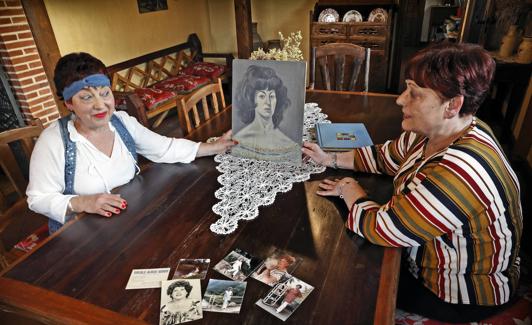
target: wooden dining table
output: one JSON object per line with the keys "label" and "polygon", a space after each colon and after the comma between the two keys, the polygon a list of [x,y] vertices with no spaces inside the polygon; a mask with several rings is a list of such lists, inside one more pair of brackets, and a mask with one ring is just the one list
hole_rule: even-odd
{"label": "wooden dining table", "polygon": [[[160,289],[124,290],[133,269],[170,267],[172,275],[180,258],[211,258],[211,266],[202,285],[203,294],[209,279],[225,279],[211,267],[237,247],[263,259],[276,249],[286,250],[303,259],[293,275],[316,288],[286,322],[293,324],[393,324],[395,303],[399,274],[400,250],[376,246],[347,231],[344,225],[348,210],[340,199],[321,197],[315,194],[321,179],[353,175],[375,200],[384,203],[390,198],[392,186],[390,177],[357,173],[351,171],[327,169],[324,173],[312,175],[310,180],[295,184],[289,192],[277,194],[273,205],[260,207],[258,218],[248,221],[240,221],[237,229],[229,235],[216,235],[208,227],[220,217],[210,209],[218,202],[213,193],[221,186],[216,180],[220,174],[212,157],[205,157],[188,164],[149,164],[129,183],[115,190],[128,201],[128,207],[118,216],[107,218],[86,214],[75,218],[0,275],[0,308],[46,323],[86,324],[159,324]],[[319,91],[306,91],[306,102],[317,102],[332,122],[360,122],[365,124],[375,144],[400,135],[401,111],[395,103],[396,96],[383,94]],[[203,312],[203,319],[194,323],[213,324],[279,324],[283,322],[254,304],[272,288],[249,277],[240,313],[230,314]],[[188,135],[188,139],[205,141],[208,137],[219,135],[231,126],[231,110],[227,109]]]}

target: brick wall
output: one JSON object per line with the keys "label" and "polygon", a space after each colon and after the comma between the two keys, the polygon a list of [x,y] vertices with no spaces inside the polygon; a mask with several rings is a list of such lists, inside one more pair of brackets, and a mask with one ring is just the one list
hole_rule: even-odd
{"label": "brick wall", "polygon": [[20,107],[22,115],[26,120],[38,118],[46,125],[61,116],[54,100],[51,87],[47,77],[22,6],[19,0],[7,1],[0,0],[0,56],[2,65],[9,78],[11,86]]}

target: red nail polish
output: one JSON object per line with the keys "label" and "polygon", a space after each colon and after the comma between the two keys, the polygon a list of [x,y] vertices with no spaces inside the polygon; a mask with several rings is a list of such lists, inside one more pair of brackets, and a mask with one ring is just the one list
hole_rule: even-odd
{"label": "red nail polish", "polygon": [[115,211],[118,215],[120,212],[120,210],[119,209],[115,209]]}
{"label": "red nail polish", "polygon": [[108,218],[109,217],[112,215],[109,211],[107,214]]}

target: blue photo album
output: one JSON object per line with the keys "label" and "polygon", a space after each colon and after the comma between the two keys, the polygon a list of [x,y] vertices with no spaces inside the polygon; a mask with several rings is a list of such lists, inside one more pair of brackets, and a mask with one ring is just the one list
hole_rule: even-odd
{"label": "blue photo album", "polygon": [[350,149],[372,145],[373,143],[363,123],[320,123],[316,125],[316,137],[319,145],[323,150],[340,151],[350,150]]}

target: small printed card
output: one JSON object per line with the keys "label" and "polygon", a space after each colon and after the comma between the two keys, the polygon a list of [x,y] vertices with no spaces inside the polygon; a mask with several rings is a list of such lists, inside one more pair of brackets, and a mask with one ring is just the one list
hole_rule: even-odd
{"label": "small printed card", "polygon": [[131,274],[128,282],[126,286],[126,290],[133,289],[161,288],[161,281],[167,280],[170,272],[170,268],[155,268],[153,269],[134,269]]}
{"label": "small printed card", "polygon": [[273,286],[280,282],[284,282],[301,262],[301,258],[297,257],[290,253],[280,250],[276,250],[273,254],[268,257],[256,270],[251,276],[251,277],[271,286]]}
{"label": "small printed card", "polygon": [[291,277],[284,282],[280,282],[275,286],[261,299],[256,302],[257,305],[278,318],[284,321],[289,318],[292,314],[302,303],[312,291],[314,287],[295,277]]}
{"label": "small printed card", "polygon": [[174,274],[172,279],[205,279],[210,263],[210,259],[180,259],[177,266]]}
{"label": "small printed card", "polygon": [[191,321],[203,318],[201,303],[201,287],[199,279],[192,279],[188,280],[180,279],[175,280],[165,281],[162,282],[161,292],[160,325],[173,325]]}
{"label": "small printed card", "polygon": [[244,251],[237,248],[232,251],[222,260],[215,265],[214,269],[220,273],[234,280],[241,281],[245,280],[261,262],[261,260],[254,256]]}
{"label": "small printed card", "polygon": [[239,281],[235,281],[210,279],[202,301],[202,307],[204,311],[213,312],[230,313],[234,313],[238,314],[240,311],[244,297],[245,289],[246,291],[247,282]]}

